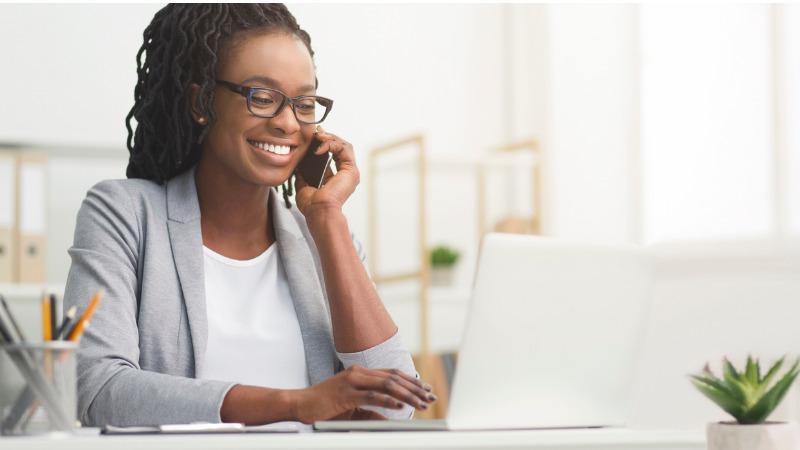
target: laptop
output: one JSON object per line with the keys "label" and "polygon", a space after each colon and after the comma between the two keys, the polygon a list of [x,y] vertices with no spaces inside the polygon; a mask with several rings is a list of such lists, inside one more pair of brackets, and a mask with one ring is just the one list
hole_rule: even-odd
{"label": "laptop", "polygon": [[474,430],[607,427],[626,425],[630,405],[635,364],[640,353],[653,282],[653,260],[645,250],[638,246],[589,244],[536,236],[491,233],[484,237],[468,316],[452,387],[447,417],[443,420],[323,421],[313,424],[316,431]]}

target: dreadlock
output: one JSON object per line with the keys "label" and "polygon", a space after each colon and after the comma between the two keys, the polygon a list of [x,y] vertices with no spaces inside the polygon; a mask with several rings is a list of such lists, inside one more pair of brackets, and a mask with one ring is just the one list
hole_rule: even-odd
{"label": "dreadlock", "polygon": [[[142,178],[152,180],[160,184],[190,168],[199,161],[201,145],[209,128],[195,123],[192,119],[186,94],[191,83],[199,84],[199,112],[209,118],[209,123],[213,123],[215,116],[212,106],[214,97],[215,78],[220,52],[232,44],[237,33],[245,31],[287,32],[296,36],[305,44],[313,59],[314,54],[308,33],[300,28],[294,17],[283,4],[169,4],[157,12],[143,34],[143,43],[136,56],[138,78],[134,91],[135,102],[126,118],[127,145],[130,155],[126,173],[128,178]],[[289,197],[292,193],[293,175],[281,186],[286,207],[291,208]],[[135,119],[135,132],[132,124]]]}

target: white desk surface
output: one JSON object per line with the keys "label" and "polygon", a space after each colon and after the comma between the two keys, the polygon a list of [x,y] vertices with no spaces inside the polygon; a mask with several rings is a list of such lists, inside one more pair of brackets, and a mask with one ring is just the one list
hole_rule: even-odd
{"label": "white desk surface", "polygon": [[271,434],[255,434],[144,436],[98,436],[87,435],[63,437],[0,437],[0,449],[49,450],[84,450],[101,449],[126,450],[195,449],[199,450],[252,449],[407,449],[416,448],[453,450],[458,449],[529,449],[578,450],[705,450],[705,439],[703,433],[680,431],[654,431],[619,429],[591,429],[587,430],[529,430],[507,431],[433,432],[370,432]]}

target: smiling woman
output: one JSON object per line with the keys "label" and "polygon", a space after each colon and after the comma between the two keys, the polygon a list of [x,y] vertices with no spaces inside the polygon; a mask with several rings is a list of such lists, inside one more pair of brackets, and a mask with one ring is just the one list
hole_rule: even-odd
{"label": "smiling woman", "polygon": [[[96,288],[106,288],[106,299],[86,333],[78,367],[79,412],[82,423],[90,425],[130,425],[229,421],[257,424],[285,421],[311,422],[334,418],[407,418],[436,399],[429,386],[419,380],[410,357],[365,268],[363,248],[351,233],[341,209],[360,181],[352,144],[317,127],[329,114],[333,101],[316,94],[317,84],[310,37],[281,4],[170,4],[158,12],[146,30],[139,54],[135,102],[127,119],[130,156],[126,179],[99,182],[88,193],[79,212],[65,297],[65,308],[84,305]],[[293,173],[315,138],[321,143],[315,154],[331,153],[337,169],[318,189]],[[283,186],[284,203],[276,200],[278,186]],[[296,190],[296,208],[291,208],[292,187]]]}

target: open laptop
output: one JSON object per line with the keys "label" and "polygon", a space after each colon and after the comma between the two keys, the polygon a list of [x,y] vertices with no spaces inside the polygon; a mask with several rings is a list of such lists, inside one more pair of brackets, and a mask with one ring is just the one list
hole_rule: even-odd
{"label": "open laptop", "polygon": [[314,429],[323,431],[475,430],[622,426],[627,421],[635,362],[638,357],[651,297],[652,259],[642,248],[633,246],[584,244],[543,237],[492,233],[484,238],[467,322],[451,393],[447,420],[323,421],[315,423]]}

